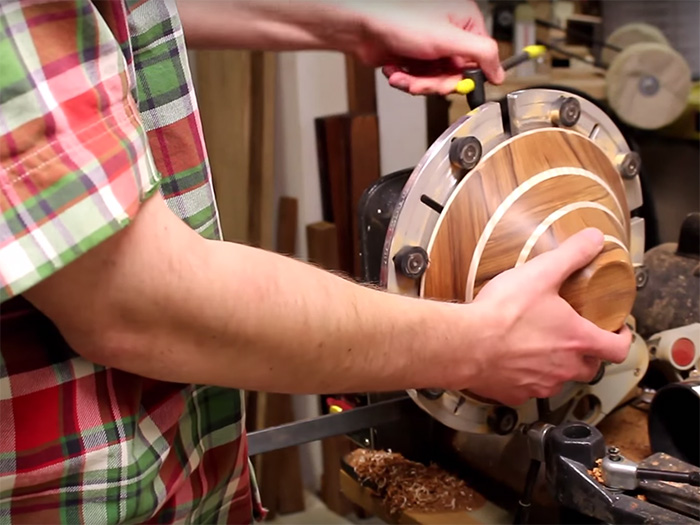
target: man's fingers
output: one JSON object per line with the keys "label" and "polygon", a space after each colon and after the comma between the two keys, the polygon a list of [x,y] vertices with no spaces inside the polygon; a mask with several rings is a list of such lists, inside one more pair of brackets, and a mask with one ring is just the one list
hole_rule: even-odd
{"label": "man's fingers", "polygon": [[410,74],[395,66],[383,67],[383,72],[388,79],[391,86],[411,94],[416,95],[436,94],[445,95],[452,93],[455,89],[457,84],[461,79],[461,75],[451,75],[447,74],[424,77],[415,76]]}
{"label": "man's fingers", "polygon": [[596,377],[600,369],[602,361],[598,358],[585,355],[581,357],[581,365],[580,370],[574,380],[584,383],[588,383]]}
{"label": "man's fingers", "polygon": [[625,326],[621,329],[619,333],[613,333],[599,328],[589,321],[582,319],[584,323],[583,347],[582,352],[586,355],[595,357],[604,361],[615,363],[620,363],[625,360],[629,352],[632,339],[631,331]]}
{"label": "man's fingers", "polygon": [[502,83],[505,78],[505,73],[500,64],[498,48],[496,41],[488,37],[465,31],[454,26],[452,29],[444,33],[440,51],[441,56],[450,56],[457,55],[472,58],[477,62],[489,81],[496,84]]}
{"label": "man's fingers", "polygon": [[568,238],[558,247],[534,258],[529,264],[533,263],[533,269],[536,265],[538,274],[545,279],[558,287],[573,273],[589,264],[601,251],[604,241],[603,235],[599,230],[592,228],[587,228]]}

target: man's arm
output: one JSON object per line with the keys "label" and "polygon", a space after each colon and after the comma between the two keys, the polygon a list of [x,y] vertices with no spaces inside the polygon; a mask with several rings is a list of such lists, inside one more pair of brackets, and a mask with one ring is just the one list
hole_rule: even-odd
{"label": "man's arm", "polygon": [[204,240],[177,218],[157,194],[146,202],[132,225],[28,291],[25,296],[54,321],[70,345],[86,359],[152,378],[183,383],[201,383],[257,390],[296,393],[311,393],[391,390],[426,387],[467,388],[511,404],[555,391],[564,380],[592,378],[598,365],[587,361],[586,354],[618,362],[627,354],[630,336],[605,333],[583,320],[557,295],[558,281],[590,260],[599,252],[603,239],[586,234],[504,276],[505,286],[482,290],[483,300],[465,306],[403,297],[364,287],[293,259],[238,244]]}
{"label": "man's arm", "polygon": [[441,93],[447,94],[453,91],[465,66],[479,64],[489,80],[500,84],[505,75],[500,66],[497,43],[487,36],[483,17],[475,3],[467,0],[436,0],[428,2],[418,2],[403,0],[300,0],[291,2],[283,0],[178,0],[178,6],[188,46],[192,48],[240,48],[274,50],[334,50],[355,55],[367,64],[381,66],[391,85],[413,94]]}

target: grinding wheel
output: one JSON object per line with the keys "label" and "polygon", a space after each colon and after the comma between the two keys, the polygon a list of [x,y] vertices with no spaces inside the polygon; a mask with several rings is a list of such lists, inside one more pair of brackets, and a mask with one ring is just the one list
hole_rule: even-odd
{"label": "grinding wheel", "polygon": [[637,43],[626,48],[616,56],[610,65],[606,75],[608,103],[622,121],[632,126],[643,129],[658,129],[674,122],[685,111],[692,86],[690,69],[683,57],[675,50],[663,44],[655,43]]}
{"label": "grinding wheel", "polygon": [[619,52],[613,48],[624,49],[634,44],[643,43],[657,43],[669,47],[671,47],[666,37],[657,27],[643,23],[632,23],[621,26],[612,32],[605,42],[614,48],[608,47],[604,48],[601,56],[602,61],[606,64],[611,64]]}
{"label": "grinding wheel", "polygon": [[[589,266],[569,277],[559,292],[581,315],[607,330],[617,330],[624,324],[631,311],[636,292],[635,266],[641,264],[644,251],[644,221],[629,214],[642,205],[639,177],[640,162],[608,115],[589,100],[555,89],[529,89],[509,94],[504,105],[488,102],[456,122],[431,146],[408,180],[394,210],[384,246],[380,282],[391,293],[448,301],[471,302],[493,277],[555,247],[575,233],[587,227],[598,227],[605,235],[604,249]],[[519,424],[537,421],[538,413],[534,400],[517,407],[504,407],[464,391],[408,391],[418,405],[444,424],[462,432],[508,434]],[[564,418],[575,418],[580,401],[597,407],[578,418],[593,425],[613,409],[634,388],[648,365],[648,351],[643,344],[633,346],[624,363],[608,366],[596,385],[569,383],[548,404]]]}

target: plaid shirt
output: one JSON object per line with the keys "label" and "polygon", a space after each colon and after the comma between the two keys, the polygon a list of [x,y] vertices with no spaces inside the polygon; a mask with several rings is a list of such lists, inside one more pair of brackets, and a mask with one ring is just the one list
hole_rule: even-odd
{"label": "plaid shirt", "polygon": [[2,304],[0,372],[0,522],[34,523],[213,522],[246,523],[261,516],[258,494],[247,457],[241,391],[154,381],[86,361],[69,348],[52,322],[24,300],[20,294],[128,225],[147,196],[160,190],[172,211],[206,238],[219,238],[219,227],[207,159],[179,20],[172,0],[42,1],[0,0],[0,300]]}

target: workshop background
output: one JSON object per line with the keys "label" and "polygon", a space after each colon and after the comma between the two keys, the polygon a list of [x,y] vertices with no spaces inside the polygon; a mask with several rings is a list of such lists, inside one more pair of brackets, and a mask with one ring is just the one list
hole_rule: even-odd
{"label": "workshop background", "polygon": [[[191,52],[190,56],[225,238],[284,253],[360,277],[356,232],[358,202],[364,189],[381,176],[415,166],[435,139],[455,120],[469,110],[464,96],[413,97],[389,87],[382,74],[338,53],[316,52],[268,53],[218,50]],[[562,52],[550,52],[542,63],[526,63],[510,73],[505,85],[486,87],[487,98],[494,101],[517,89],[534,86],[562,86],[604,104],[610,77],[595,64],[596,46],[586,45],[585,38],[604,40],[621,27],[642,22],[657,28],[685,61],[695,82],[682,116],[660,129],[628,128],[642,158],[646,223],[646,248],[677,241],[682,222],[688,214],[700,210],[700,155],[698,145],[698,122],[700,59],[700,1],[606,1],[480,2],[491,32],[499,41],[503,59],[544,38]],[[254,457],[264,501],[278,523],[345,523],[370,519],[368,513],[351,504],[340,494],[337,480],[339,455],[353,447],[345,440],[336,438]],[[286,396],[255,393],[249,395],[248,428],[252,430],[327,413],[330,402],[317,396]],[[633,120],[647,108],[621,106],[618,120]],[[576,28],[579,41],[535,21],[544,20],[555,26]]]}

